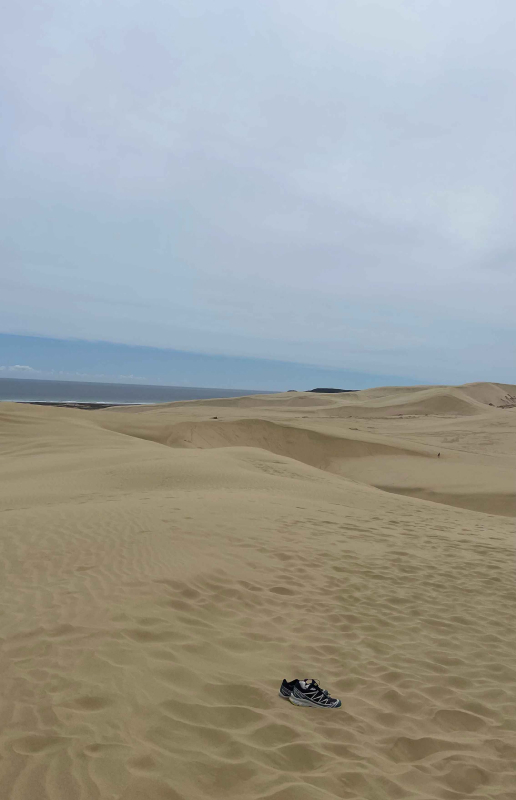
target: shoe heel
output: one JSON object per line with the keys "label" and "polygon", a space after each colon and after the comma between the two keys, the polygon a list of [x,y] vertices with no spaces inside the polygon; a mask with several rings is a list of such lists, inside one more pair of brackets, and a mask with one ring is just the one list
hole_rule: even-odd
{"label": "shoe heel", "polygon": [[304,701],[297,698],[292,695],[289,697],[289,701],[293,704],[297,706],[308,706],[309,704]]}

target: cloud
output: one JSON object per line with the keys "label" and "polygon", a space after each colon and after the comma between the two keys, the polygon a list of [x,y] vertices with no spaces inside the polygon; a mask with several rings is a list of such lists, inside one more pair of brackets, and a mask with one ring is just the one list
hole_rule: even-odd
{"label": "cloud", "polygon": [[123,379],[133,381],[146,381],[145,377],[128,374],[117,374],[97,373],[78,371],[71,371],[51,369],[36,369],[30,366],[24,365],[13,365],[11,366],[0,366],[0,371],[12,374],[16,374],[21,377],[31,377],[36,375],[45,379],[64,380],[70,380],[85,379],[86,381],[99,380],[102,382],[108,382],[111,380],[116,382]]}
{"label": "cloud", "polygon": [[21,372],[28,373],[26,372],[34,373],[38,373],[41,371],[26,365],[13,365],[11,366],[0,366],[0,371],[15,372]]}
{"label": "cloud", "polygon": [[140,376],[119,374],[93,373],[74,371],[76,372],[58,371],[59,372],[52,370],[46,374],[64,377],[77,377],[84,378],[89,380],[94,379],[112,379],[117,380],[122,379],[142,381],[146,381],[146,378]]}

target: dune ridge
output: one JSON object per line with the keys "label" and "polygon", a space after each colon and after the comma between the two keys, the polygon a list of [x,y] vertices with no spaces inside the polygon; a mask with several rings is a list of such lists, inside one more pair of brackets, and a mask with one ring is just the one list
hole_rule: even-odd
{"label": "dune ridge", "polygon": [[[492,409],[504,409],[516,407],[516,387],[507,384],[475,383],[461,386],[442,386],[386,387],[342,393],[314,394],[310,392],[289,392],[272,395],[259,395],[234,398],[217,398],[209,400],[179,401],[159,405],[159,413],[164,414],[170,409],[185,409],[190,413],[202,413],[202,409],[224,409],[228,412],[243,413],[257,411],[263,414],[284,414],[289,417],[294,409],[310,416],[323,416],[349,418],[380,419],[384,417],[460,417],[482,415]],[[156,408],[152,406],[133,406],[107,410],[115,413],[140,414]]]}
{"label": "dune ridge", "polygon": [[[295,404],[246,398],[250,403],[198,401],[155,407],[92,411],[0,403],[0,588],[3,614],[0,619],[0,796],[14,800],[186,800],[216,798],[291,800],[398,800],[512,800],[516,783],[516,652],[513,509],[505,504],[513,497],[516,459],[516,386],[474,384],[464,387],[389,387],[348,396],[298,396]],[[276,697],[282,677],[315,676],[344,702],[337,712],[296,708]],[[431,412],[413,414],[415,404]]]}

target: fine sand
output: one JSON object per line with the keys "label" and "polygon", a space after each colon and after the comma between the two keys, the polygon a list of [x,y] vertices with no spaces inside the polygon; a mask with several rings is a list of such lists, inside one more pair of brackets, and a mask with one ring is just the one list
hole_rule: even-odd
{"label": "fine sand", "polygon": [[[0,800],[332,800],[462,800],[513,800],[516,796],[516,596],[514,543],[516,510],[516,386],[473,384],[459,387],[395,387],[338,395],[294,393],[92,411],[0,403],[1,552],[0,677]],[[339,710],[301,709],[277,698],[281,679],[313,676],[343,701]]]}

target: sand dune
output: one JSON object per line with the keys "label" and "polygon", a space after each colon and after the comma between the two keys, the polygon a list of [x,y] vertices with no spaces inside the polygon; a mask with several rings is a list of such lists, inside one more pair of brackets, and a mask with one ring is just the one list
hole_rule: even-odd
{"label": "sand dune", "polygon": [[[487,406],[501,408],[516,406],[516,388],[502,384],[477,383],[456,387],[446,386],[384,387],[355,392],[319,394],[300,392],[193,401],[181,401],[159,405],[160,413],[173,409],[186,408],[191,414],[206,408],[234,410],[255,410],[277,413],[282,411],[289,412],[296,409],[330,416],[376,418],[384,416],[466,416],[485,413]],[[134,406],[123,409],[109,409],[107,412],[137,414],[151,410],[152,406]]]}
{"label": "sand dune", "polygon": [[[190,410],[206,408],[245,409],[272,409],[276,410],[298,408],[315,408],[325,406],[331,407],[338,404],[338,400],[332,400],[336,395],[328,394],[316,394],[309,392],[287,392],[275,394],[247,396],[232,398],[217,398],[206,400],[182,401],[176,401],[160,405],[160,412],[170,409],[186,408]],[[151,406],[134,406],[121,409],[108,409],[112,411],[133,414],[151,409]]]}
{"label": "sand dune", "polygon": [[460,387],[463,394],[465,394],[479,402],[499,407],[516,406],[516,387],[505,384],[479,383],[473,383]]}
{"label": "sand dune", "polygon": [[446,415],[467,416],[485,413],[485,408],[482,404],[471,398],[462,395],[457,389],[436,389],[434,390],[422,390],[418,392],[394,397],[389,396],[369,402],[364,402],[359,405],[343,405],[329,412],[331,416],[360,417],[419,416],[441,416]]}
{"label": "sand dune", "polygon": [[[133,410],[86,411],[0,404],[1,560],[0,676],[4,690],[0,704],[0,797],[15,800],[197,800],[227,798],[258,800],[513,799],[516,782],[516,698],[514,549],[516,409],[509,407],[516,387],[474,383],[465,387],[390,387],[347,395],[281,395],[210,402],[178,403]],[[344,701],[338,712],[296,708],[276,697],[282,677],[315,676]]]}
{"label": "sand dune", "polygon": [[[220,399],[193,401],[196,405],[203,406],[233,408],[294,408],[298,407],[303,408],[312,408],[331,405],[331,395],[325,395],[315,394],[308,392],[298,392],[292,393],[289,392],[271,395],[265,395],[247,396],[238,398]],[[179,403],[171,403],[170,406],[177,406]],[[181,403],[190,407],[190,403]]]}
{"label": "sand dune", "polygon": [[[237,447],[257,448],[400,495],[407,495],[453,506],[507,516],[516,516],[516,489],[513,463],[503,459],[479,461],[478,454],[447,452],[437,461],[437,450],[420,442],[410,442],[355,430],[323,432],[308,426],[318,420],[289,422],[252,418],[223,419],[217,418],[209,420],[196,418],[174,424],[173,408],[142,411],[135,421],[134,415],[108,414],[101,423],[113,430],[171,447],[203,449]],[[427,403],[433,403],[431,417],[437,416],[437,408],[442,407],[443,393],[425,391]],[[376,405],[376,413],[379,420],[387,417],[384,405]],[[364,407],[356,404],[354,418],[362,420]],[[465,417],[470,416],[469,405],[465,400]],[[368,419],[372,416],[375,409],[370,405]],[[332,418],[340,416],[334,408]],[[325,419],[326,407],[320,411]],[[351,413],[346,406],[346,417]],[[399,408],[400,403],[389,408]]]}

